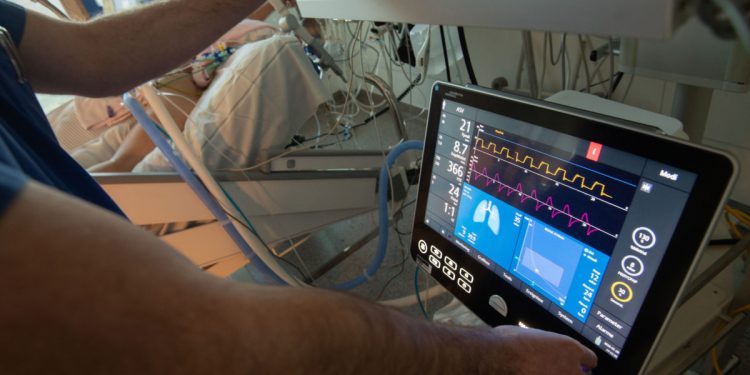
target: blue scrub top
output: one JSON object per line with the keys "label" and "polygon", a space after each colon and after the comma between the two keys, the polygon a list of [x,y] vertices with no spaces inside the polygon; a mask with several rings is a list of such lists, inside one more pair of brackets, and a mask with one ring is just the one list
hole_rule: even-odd
{"label": "blue scrub top", "polygon": [[[31,86],[24,78],[19,76],[12,62],[10,52],[0,47],[0,215],[30,178],[34,180],[87,201],[121,215],[121,210],[83,168],[78,165],[60,146],[38,101]],[[4,0],[0,0],[0,25],[10,33],[16,46],[20,46],[26,21],[25,9]]]}

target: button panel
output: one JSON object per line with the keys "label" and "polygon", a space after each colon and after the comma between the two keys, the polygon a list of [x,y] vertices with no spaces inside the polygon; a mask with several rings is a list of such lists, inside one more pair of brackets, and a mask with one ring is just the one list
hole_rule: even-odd
{"label": "button panel", "polygon": [[451,257],[446,256],[444,260],[445,264],[451,269],[454,271],[457,271],[458,267],[457,263],[450,258]]}
{"label": "button panel", "polygon": [[471,293],[472,289],[472,284],[474,280],[474,276],[464,268],[460,268],[457,262],[450,257],[444,255],[442,251],[437,247],[433,245],[429,245],[425,240],[418,240],[417,247],[420,253],[426,255],[429,262],[432,266],[442,271],[442,272],[450,281],[455,281],[460,288],[467,293]]}
{"label": "button panel", "polygon": [[442,270],[443,273],[451,280],[455,280],[456,278],[456,274],[451,269],[446,266],[444,266]]}
{"label": "button panel", "polygon": [[425,240],[419,240],[418,243],[418,249],[420,253],[425,254],[426,254],[428,250],[428,246]]}
{"label": "button panel", "polygon": [[434,246],[430,246],[430,251],[433,255],[439,259],[442,259],[443,255],[442,251],[435,246],[433,245]]}
{"label": "button panel", "polygon": [[428,257],[430,263],[435,267],[439,269],[440,267],[441,269],[441,262],[435,256],[431,255]]}
{"label": "button panel", "polygon": [[466,293],[471,293],[471,285],[464,280],[460,278],[456,280],[458,281],[457,282],[458,286],[462,288]]}
{"label": "button panel", "polygon": [[461,268],[459,272],[460,276],[465,279],[468,283],[473,283],[474,279],[474,276],[463,268]]}

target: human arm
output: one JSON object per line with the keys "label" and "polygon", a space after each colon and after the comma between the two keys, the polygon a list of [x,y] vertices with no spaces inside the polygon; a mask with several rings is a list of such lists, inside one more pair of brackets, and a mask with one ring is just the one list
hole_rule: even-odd
{"label": "human arm", "polygon": [[[100,162],[87,168],[90,173],[130,172],[156,147],[141,125],[136,124],[127,134],[109,159]],[[195,88],[189,75],[178,78],[164,78],[160,81],[167,82],[158,87],[164,96],[163,100],[168,101],[167,110],[182,131],[188,120],[188,116],[195,106],[195,102],[199,99],[201,91]]]}
{"label": "human arm", "polygon": [[261,0],[171,0],[158,2],[137,9],[103,17],[81,23],[53,19],[32,11],[27,11],[26,27],[20,46],[20,52],[26,74],[38,92],[74,94],[93,97],[117,95],[147,80],[160,75],[188,60],[195,54],[207,46],[262,4]]}
{"label": "human arm", "polygon": [[136,165],[150,152],[156,147],[141,126],[135,126],[125,137],[122,143],[115,151],[111,158],[92,166],[86,169],[91,173],[131,172]]}
{"label": "human arm", "polygon": [[0,373],[224,373],[292,374],[297,373],[469,373],[580,374],[579,365],[595,366],[594,355],[571,338],[511,326],[493,330],[454,328],[429,324],[345,294],[309,288],[267,287],[234,283],[205,274],[158,239],[93,206],[33,183],[28,184],[0,218],[0,265],[0,300],[4,301],[0,314]]}

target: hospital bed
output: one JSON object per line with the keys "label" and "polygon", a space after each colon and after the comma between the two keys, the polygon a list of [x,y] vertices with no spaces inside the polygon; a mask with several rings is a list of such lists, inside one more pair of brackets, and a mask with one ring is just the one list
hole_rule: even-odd
{"label": "hospital bed", "polygon": [[[270,262],[291,250],[289,244],[328,225],[378,209],[377,199],[379,175],[386,150],[329,150],[300,147],[298,151],[290,152],[284,148],[304,121],[315,114],[319,105],[329,99],[316,72],[294,37],[276,36],[238,49],[226,64],[193,109],[182,133],[169,135],[177,147],[182,142],[194,155],[190,168],[200,175],[199,170],[206,171],[201,177],[202,185],[209,185],[208,178],[216,182],[215,198],[225,199],[221,207],[232,211],[228,218],[237,223],[240,231],[250,222],[257,235],[271,250]],[[184,230],[164,235],[162,239],[180,251],[197,265],[221,276],[227,275],[249,262],[241,247],[226,231],[225,223],[217,218],[159,150],[154,150],[135,169],[135,173],[95,174],[97,180],[136,225],[149,226],[177,223],[198,223],[183,226]],[[179,133],[178,125],[167,110],[172,99],[161,95],[153,85],[148,84],[139,89],[165,131],[171,128]],[[407,169],[415,167],[411,158],[394,167],[389,178],[391,205],[399,204],[408,188]],[[396,128],[383,134],[393,145],[405,140],[405,132],[401,118],[397,115]],[[181,148],[183,159],[191,160]],[[323,267],[330,270],[333,263]]]}

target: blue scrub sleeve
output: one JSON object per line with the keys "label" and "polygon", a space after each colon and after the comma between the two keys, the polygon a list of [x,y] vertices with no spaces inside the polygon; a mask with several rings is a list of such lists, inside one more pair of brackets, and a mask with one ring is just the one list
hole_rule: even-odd
{"label": "blue scrub sleeve", "polygon": [[18,171],[11,169],[0,163],[0,219],[7,208],[13,201],[26,184],[28,179],[25,175]]}
{"label": "blue scrub sleeve", "polygon": [[4,0],[0,0],[0,25],[9,31],[16,46],[20,47],[21,42],[25,27],[26,19],[26,12],[24,8]]}

